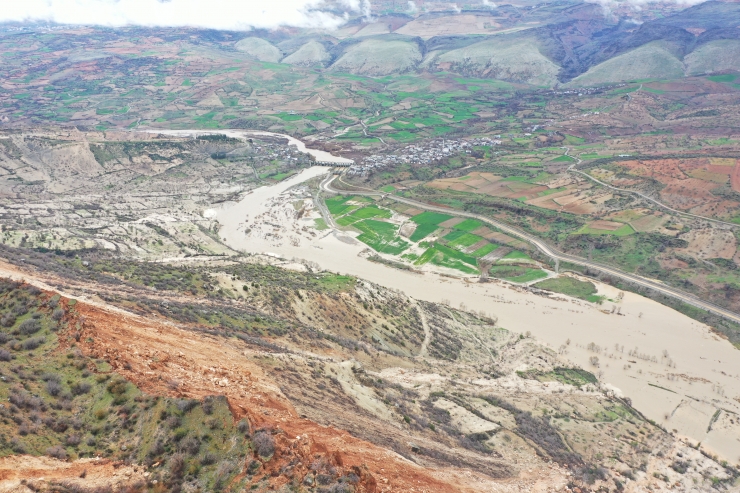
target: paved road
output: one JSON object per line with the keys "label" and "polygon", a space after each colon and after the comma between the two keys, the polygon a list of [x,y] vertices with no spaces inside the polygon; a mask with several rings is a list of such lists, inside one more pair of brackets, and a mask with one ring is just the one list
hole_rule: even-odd
{"label": "paved road", "polygon": [[567,153],[571,150],[567,147],[563,147],[566,156],[576,159],[576,163],[569,166],[567,170],[568,172],[580,174],[586,178],[602,186],[615,191],[632,194],[640,197],[653,203],[659,207],[681,216],[689,217],[727,226],[734,228],[740,227],[740,225],[687,212],[674,209],[649,196],[637,191],[627,189],[623,189],[607,184],[588,174],[575,168],[575,167],[582,162],[577,156],[571,156]]}
{"label": "paved road", "polygon": [[349,187],[358,188],[342,181],[340,176],[331,174],[321,182],[321,189],[331,193],[349,195],[360,195],[381,197],[389,199],[421,209],[477,219],[493,226],[505,233],[523,240],[533,245],[545,255],[554,260],[558,264],[562,261],[590,268],[666,295],[734,322],[740,323],[740,315],[712,303],[700,299],[690,294],[666,285],[659,281],[645,278],[636,274],[629,273],[613,267],[595,262],[560,251],[539,238],[526,232],[499,221],[482,215],[435,206],[414,200],[363,188],[364,191],[352,191],[338,190],[332,187],[333,180],[337,179]]}

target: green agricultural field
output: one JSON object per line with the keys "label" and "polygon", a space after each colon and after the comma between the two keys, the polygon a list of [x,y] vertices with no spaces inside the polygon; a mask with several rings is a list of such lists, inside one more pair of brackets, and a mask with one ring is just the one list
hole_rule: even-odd
{"label": "green agricultural field", "polygon": [[443,222],[453,218],[454,217],[449,215],[428,211],[426,211],[411,218],[412,221],[418,224],[432,224],[436,226]]}
{"label": "green agricultural field", "polygon": [[320,231],[324,230],[329,229],[329,227],[326,223],[326,221],[322,218],[317,218],[314,220],[315,224],[315,228]]}
{"label": "green agricultural field", "polygon": [[437,243],[436,243],[424,252],[415,263],[415,265],[423,265],[430,262],[434,265],[455,269],[468,274],[477,274],[477,261],[475,258],[453,249]]}
{"label": "green agricultural field", "polygon": [[547,277],[547,273],[540,269],[533,268],[514,265],[496,265],[491,267],[489,272],[493,277],[517,283],[524,283]]}
{"label": "green agricultural field", "polygon": [[483,257],[487,255],[498,248],[500,246],[495,244],[490,243],[476,250],[470,254],[474,257],[479,258]]}
{"label": "green agricultural field", "polygon": [[437,230],[438,228],[435,224],[427,223],[417,225],[415,230],[410,237],[411,241],[417,242],[423,239]]}
{"label": "green agricultural field", "polygon": [[[481,241],[482,239],[481,237],[468,233],[463,232],[463,235],[458,235],[459,231],[454,231],[443,238],[448,241],[448,246],[459,250],[469,247]],[[453,238],[448,238],[452,236],[456,236]]]}
{"label": "green agricultural field", "polygon": [[510,252],[501,259],[504,260],[517,259],[524,260],[531,260],[531,257],[525,253],[517,250],[513,250],[515,251]]}
{"label": "green agricultural field", "polygon": [[480,221],[473,219],[467,219],[462,222],[452,227],[457,230],[463,230],[461,231],[471,232],[483,226],[483,225]]}
{"label": "green agricultural field", "polygon": [[572,234],[602,235],[627,236],[635,233],[635,230],[628,224],[624,224],[623,226],[615,230],[604,230],[592,228],[587,225],[585,225],[579,230]]}
{"label": "green agricultural field", "polygon": [[326,204],[328,209],[331,214],[336,216],[340,215],[345,214],[350,211],[357,207],[357,206],[345,204],[353,197],[337,196],[326,200]]}
{"label": "green agricultural field", "polygon": [[352,225],[363,233],[356,238],[380,253],[385,253],[393,255],[398,255],[409,248],[409,244],[398,236],[398,227],[393,224],[372,219],[368,219],[356,223]]}
{"label": "green agricultural field", "polygon": [[351,215],[360,219],[367,219],[376,217],[385,218],[390,218],[393,214],[388,210],[379,208],[372,205],[364,207],[353,212]]}
{"label": "green agricultural field", "polygon": [[355,217],[352,215],[346,215],[336,219],[336,224],[340,226],[348,226],[353,224],[361,220],[360,218]]}
{"label": "green agricultural field", "polygon": [[597,290],[594,284],[588,281],[581,281],[568,276],[562,276],[555,278],[547,279],[534,285],[535,287],[563,294],[585,300],[591,302],[600,302],[603,298],[597,295]]}

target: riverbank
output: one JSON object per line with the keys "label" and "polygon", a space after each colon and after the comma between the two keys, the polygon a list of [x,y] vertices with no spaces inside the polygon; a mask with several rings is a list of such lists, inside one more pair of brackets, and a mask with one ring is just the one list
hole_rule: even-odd
{"label": "riverbank", "polygon": [[[598,305],[560,295],[556,297],[543,297],[503,282],[479,283],[472,279],[455,278],[430,272],[422,274],[399,270],[358,256],[367,247],[347,234],[334,231],[315,231],[313,224],[319,212],[315,209],[298,218],[292,204],[296,198],[289,189],[328,172],[327,168],[313,167],[275,186],[256,189],[240,201],[209,212],[222,224],[220,235],[232,249],[253,253],[266,253],[313,262],[325,269],[362,278],[390,288],[398,289],[415,298],[435,302],[444,302],[497,316],[501,327],[524,334],[529,333],[580,366],[599,375],[601,380],[620,394],[631,399],[635,407],[655,422],[734,461],[740,448],[740,424],[731,413],[740,413],[740,368],[737,349],[713,333],[710,328],[658,303],[633,293],[621,293],[607,285],[597,285],[600,294],[613,301]],[[598,357],[598,367],[592,363]]]}

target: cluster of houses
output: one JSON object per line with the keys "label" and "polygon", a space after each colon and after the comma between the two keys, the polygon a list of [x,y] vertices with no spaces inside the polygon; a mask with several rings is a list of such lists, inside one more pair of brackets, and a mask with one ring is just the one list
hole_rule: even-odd
{"label": "cluster of houses", "polygon": [[471,153],[476,147],[491,147],[501,144],[501,140],[485,137],[471,139],[436,139],[417,144],[409,145],[391,152],[383,154],[374,154],[363,158],[361,162],[350,166],[347,174],[364,176],[377,170],[404,164],[430,164],[461,153]]}

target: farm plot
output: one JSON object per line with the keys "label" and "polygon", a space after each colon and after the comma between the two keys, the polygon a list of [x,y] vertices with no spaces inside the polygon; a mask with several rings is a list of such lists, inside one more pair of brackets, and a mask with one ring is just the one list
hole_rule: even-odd
{"label": "farm plot", "polygon": [[603,300],[603,297],[596,294],[597,290],[594,284],[588,281],[581,281],[572,277],[565,276],[555,278],[547,279],[535,284],[534,287],[563,294],[585,300],[590,302],[599,303]]}
{"label": "farm plot", "polygon": [[390,223],[370,219],[366,219],[352,225],[362,233],[356,238],[380,253],[385,253],[393,255],[399,255],[410,247],[409,243],[398,236],[398,226]]}
{"label": "farm plot", "polygon": [[417,242],[422,240],[434,232],[438,230],[438,225],[426,223],[428,224],[420,224],[416,226],[416,228],[409,238],[412,241]]}
{"label": "farm plot", "polygon": [[635,233],[635,230],[628,224],[602,220],[598,220],[589,223],[585,225],[579,230],[573,234],[601,235],[627,236]]}
{"label": "farm plot", "polygon": [[543,270],[534,268],[517,265],[495,265],[490,268],[489,272],[493,277],[517,283],[525,283],[534,281],[538,279],[542,279],[547,277],[547,273]]}
{"label": "farm plot", "polygon": [[413,264],[420,266],[429,263],[439,266],[454,269],[469,274],[477,274],[477,259],[462,252],[437,243],[427,249]]}
{"label": "farm plot", "polygon": [[337,219],[337,224],[341,226],[348,226],[364,219],[377,218],[390,218],[392,214],[388,210],[379,208],[373,205],[353,210],[350,214],[345,215]]}

